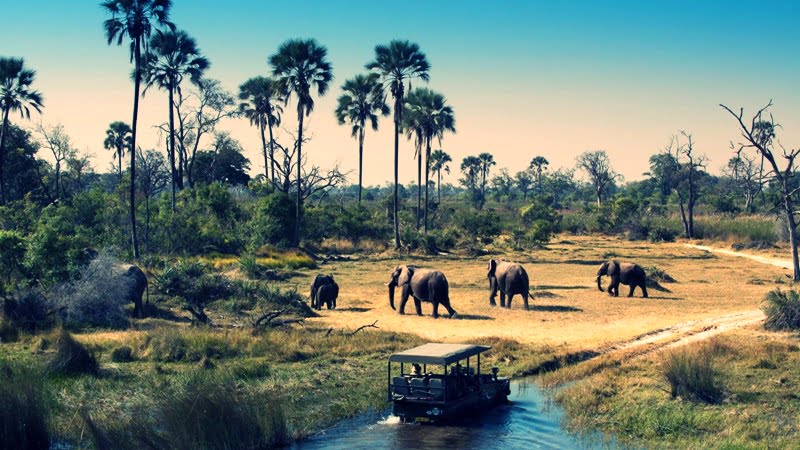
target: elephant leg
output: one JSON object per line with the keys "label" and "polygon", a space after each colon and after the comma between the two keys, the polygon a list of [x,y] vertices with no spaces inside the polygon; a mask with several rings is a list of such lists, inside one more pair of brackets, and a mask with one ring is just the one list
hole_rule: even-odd
{"label": "elephant leg", "polygon": [[646,287],[646,282],[643,281],[640,285],[643,294],[643,298],[648,298],[648,293]]}
{"label": "elephant leg", "polygon": [[134,309],[133,313],[134,317],[138,318],[142,318],[143,314],[143,311],[141,298],[137,299],[134,299]]}
{"label": "elephant leg", "polygon": [[448,312],[450,318],[454,317],[456,315],[456,311],[452,308],[450,304],[449,299],[446,301],[441,302],[444,306]]}
{"label": "elephant leg", "polygon": [[405,288],[404,287],[402,294],[400,304],[398,309],[398,313],[402,315],[404,314],[404,310],[409,297],[409,293],[407,289]]}
{"label": "elephant leg", "polygon": [[333,305],[332,309],[336,309],[337,303],[337,299],[334,297],[332,300],[332,307]]}
{"label": "elephant leg", "polygon": [[512,302],[514,295],[513,293],[509,293],[507,303],[507,305],[506,305],[508,309],[511,309],[512,305]]}
{"label": "elephant leg", "polygon": [[525,310],[529,310],[529,294],[526,292],[524,292],[521,294],[524,300]]}
{"label": "elephant leg", "polygon": [[636,284],[631,284],[630,287],[628,297],[633,297],[634,292],[636,287]]}
{"label": "elephant leg", "polygon": [[501,291],[500,291],[500,305],[501,307],[505,307],[506,305],[506,297],[505,292]]}
{"label": "elephant leg", "polygon": [[422,316],[421,301],[421,300],[415,297],[414,296],[414,301],[416,312],[418,316]]}
{"label": "elephant leg", "polygon": [[439,317],[438,311],[439,307],[439,302],[434,301],[433,304],[433,318],[435,318],[435,319]]}

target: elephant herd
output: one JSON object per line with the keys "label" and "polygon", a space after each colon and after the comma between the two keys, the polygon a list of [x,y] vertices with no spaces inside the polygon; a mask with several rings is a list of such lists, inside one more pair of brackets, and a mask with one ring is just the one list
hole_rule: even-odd
{"label": "elephant herd", "polygon": [[[413,300],[417,315],[422,315],[421,302],[428,302],[433,304],[433,317],[438,318],[440,305],[444,307],[451,318],[457,314],[451,303],[447,278],[441,271],[419,268],[412,265],[401,265],[393,268],[388,285],[389,306],[403,315],[410,296]],[[525,309],[529,310],[530,284],[528,274],[523,266],[517,263],[491,259],[487,267],[487,275],[490,289],[489,302],[491,306],[497,306],[495,299],[499,292],[501,307],[511,308],[513,298],[517,295],[521,296],[524,302]],[[597,271],[596,278],[598,288],[602,293],[601,277],[608,276],[610,280],[607,290],[608,294],[615,297],[619,296],[619,284],[630,286],[628,297],[632,297],[636,286],[640,288],[644,298],[648,297],[646,284],[647,278],[645,271],[637,264],[613,260],[604,262]],[[311,306],[320,310],[324,304],[330,309],[335,309],[339,288],[332,275],[317,275],[311,285]],[[395,307],[395,291],[398,287],[402,290],[399,305]]]}

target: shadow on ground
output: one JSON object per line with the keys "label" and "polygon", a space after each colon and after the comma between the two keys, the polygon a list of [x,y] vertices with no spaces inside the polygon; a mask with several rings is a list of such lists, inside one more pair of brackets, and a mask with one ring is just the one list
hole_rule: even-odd
{"label": "shadow on ground", "polygon": [[456,315],[455,319],[460,320],[496,320],[492,317],[483,315],[469,314],[460,314],[460,313]]}
{"label": "shadow on ground", "polygon": [[530,305],[530,311],[555,312],[583,312],[583,309],[571,306],[563,305]]}

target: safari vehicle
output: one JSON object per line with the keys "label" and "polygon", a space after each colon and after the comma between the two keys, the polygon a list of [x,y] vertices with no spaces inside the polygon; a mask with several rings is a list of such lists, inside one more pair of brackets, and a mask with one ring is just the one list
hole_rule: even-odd
{"label": "safari vehicle", "polygon": [[[488,406],[506,401],[510,391],[509,379],[496,376],[499,370],[495,367],[491,369],[491,374],[481,374],[481,354],[491,348],[487,346],[458,344],[429,343],[418,347],[394,354],[389,357],[387,372],[388,389],[387,393],[388,401],[393,402],[393,414],[405,421],[430,422],[445,422],[458,417],[484,411]],[[397,366],[399,362],[399,373],[396,372]]]}

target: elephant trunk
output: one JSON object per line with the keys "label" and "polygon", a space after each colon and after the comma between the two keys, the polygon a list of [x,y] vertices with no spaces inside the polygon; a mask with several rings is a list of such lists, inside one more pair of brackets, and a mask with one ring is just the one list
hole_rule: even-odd
{"label": "elephant trunk", "polygon": [[395,289],[397,285],[395,281],[393,281],[388,284],[389,294],[389,299],[390,305],[393,310],[397,310],[396,309],[394,301]]}
{"label": "elephant trunk", "polygon": [[603,289],[601,285],[601,279],[602,275],[598,275],[596,279],[597,283],[597,286],[600,291],[603,292]]}

